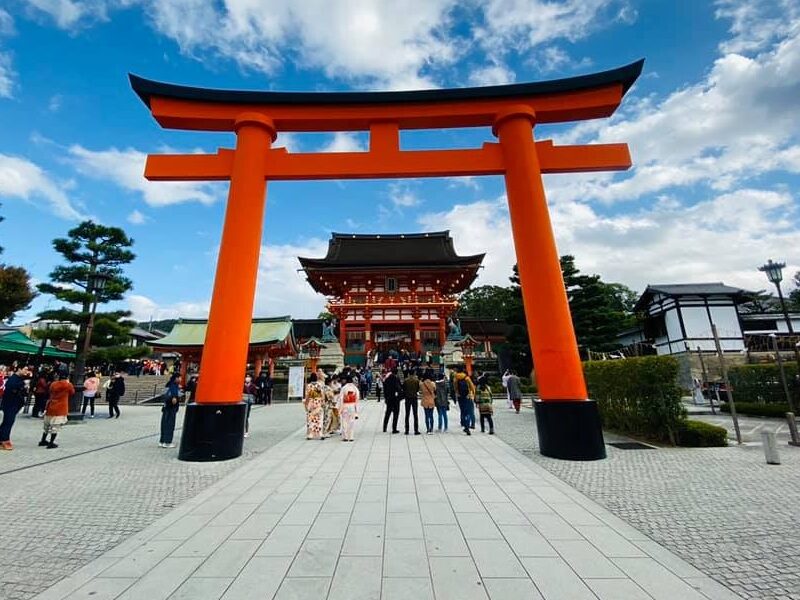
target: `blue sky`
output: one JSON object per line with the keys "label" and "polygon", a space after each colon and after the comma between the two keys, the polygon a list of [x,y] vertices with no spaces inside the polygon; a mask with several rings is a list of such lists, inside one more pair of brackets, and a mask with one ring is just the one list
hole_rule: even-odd
{"label": "blue sky", "polygon": [[[124,227],[136,240],[137,259],[128,269],[136,287],[122,304],[139,319],[206,314],[224,211],[227,184],[149,183],[142,178],[144,154],[166,150],[211,152],[234,143],[231,135],[161,130],[126,83],[128,71],[154,79],[207,87],[291,90],[403,89],[481,85],[549,79],[608,69],[645,57],[645,72],[612,119],[536,129],[538,139],[553,137],[558,142],[629,142],[635,167],[625,174],[550,175],[545,180],[560,252],[575,254],[580,268],[641,291],[647,283],[719,281],[751,288],[767,287],[756,267],[770,257],[787,261],[790,273],[800,268],[797,194],[800,166],[800,0],[723,0],[716,2],[605,0],[404,0],[269,0],[3,0],[0,6],[0,203],[0,239],[6,263],[24,265],[36,280],[44,280],[58,260],[49,242],[85,217]],[[478,283],[505,284],[514,260],[502,182],[499,178],[357,182],[290,182],[269,184],[256,315],[315,316],[324,303],[297,272],[297,255],[323,255],[330,231],[368,233],[450,229],[461,254],[488,252]],[[472,147],[492,138],[488,129],[414,132],[402,136],[403,147]],[[363,148],[364,135],[282,135],[276,144],[303,151],[331,151]],[[26,321],[49,304],[42,296],[16,320]]]}

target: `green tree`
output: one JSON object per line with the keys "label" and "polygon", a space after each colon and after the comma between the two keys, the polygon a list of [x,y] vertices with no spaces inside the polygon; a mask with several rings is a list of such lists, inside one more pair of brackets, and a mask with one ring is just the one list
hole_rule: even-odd
{"label": "green tree", "polygon": [[616,338],[619,333],[634,323],[632,310],[636,295],[632,290],[621,284],[603,282],[599,275],[582,275],[575,264],[574,256],[564,255],[560,260],[574,328],[579,346],[596,351],[610,351],[619,348]]}
{"label": "green tree", "polygon": [[[122,266],[131,262],[136,256],[129,249],[134,243],[121,228],[100,225],[89,220],[68,231],[67,237],[53,240],[53,248],[62,255],[66,264],[57,266],[50,274],[52,282],[38,285],[39,291],[52,295],[68,305],[79,305],[80,309],[66,307],[39,313],[42,318],[73,323],[78,326],[76,363],[73,377],[74,383],[82,383],[86,357],[83,351],[87,335],[91,343],[101,346],[119,345],[127,340],[127,332],[123,333],[123,328],[128,328],[134,323],[123,320],[130,314],[124,311],[97,313],[94,327],[90,328],[90,315],[97,305],[120,299],[132,288],[132,283],[123,273]],[[102,288],[97,284],[104,281]]]}
{"label": "green tree", "polygon": [[[10,320],[16,312],[28,308],[33,300],[37,295],[30,283],[30,275],[26,269],[0,263],[0,321]],[[0,216],[0,222],[5,221],[4,217]],[[0,245],[0,254],[5,250]]]}
{"label": "green tree", "polygon": [[459,316],[505,318],[513,303],[513,291],[509,288],[493,285],[487,285],[469,289],[459,296]]}
{"label": "green tree", "polygon": [[800,310],[800,270],[794,274],[791,280],[795,287],[790,293],[788,300],[789,307],[793,310]]}

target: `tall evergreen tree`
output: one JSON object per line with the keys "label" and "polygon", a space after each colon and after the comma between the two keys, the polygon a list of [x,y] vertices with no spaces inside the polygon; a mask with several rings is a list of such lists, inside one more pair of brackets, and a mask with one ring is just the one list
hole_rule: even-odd
{"label": "tall evergreen tree", "polygon": [[[131,262],[136,256],[129,249],[134,243],[121,228],[100,225],[88,220],[68,231],[67,237],[53,240],[53,248],[64,257],[66,264],[57,266],[50,274],[52,283],[41,283],[38,287],[42,293],[51,294],[66,304],[79,305],[81,309],[65,308],[41,312],[39,317],[74,323],[79,327],[74,377],[75,383],[81,383],[86,359],[83,350],[87,336],[95,343],[107,346],[124,340],[132,323],[122,320],[130,314],[124,311],[96,313],[94,330],[89,330],[90,314],[96,305],[122,299],[125,293],[132,288],[132,283],[123,273],[122,266]],[[96,282],[101,278],[105,285],[99,290]]]}

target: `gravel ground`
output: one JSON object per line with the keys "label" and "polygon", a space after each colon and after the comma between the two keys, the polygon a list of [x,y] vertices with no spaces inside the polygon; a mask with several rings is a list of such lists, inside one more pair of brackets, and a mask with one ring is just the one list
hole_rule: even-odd
{"label": "gravel ground", "polygon": [[495,417],[497,435],[529,458],[674,552],[705,573],[746,598],[762,600],[800,600],[800,564],[798,560],[797,537],[800,526],[800,449],[780,445],[782,466],[765,465],[762,447],[755,445],[738,447],[697,449],[665,448],[650,450],[620,450],[608,446],[608,460],[588,462],[559,461],[541,456],[536,449],[535,421],[532,409],[525,409],[518,415],[505,409],[505,403],[495,402]]}

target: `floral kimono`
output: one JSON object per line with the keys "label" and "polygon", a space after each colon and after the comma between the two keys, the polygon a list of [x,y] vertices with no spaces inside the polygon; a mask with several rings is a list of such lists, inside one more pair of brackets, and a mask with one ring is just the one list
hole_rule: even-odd
{"label": "floral kimono", "polygon": [[324,388],[324,403],[323,401],[324,418],[323,431],[326,436],[330,435],[339,428],[338,410],[336,406],[336,394],[331,386],[325,385]]}
{"label": "floral kimono", "polygon": [[343,441],[353,441],[354,422],[358,415],[358,402],[360,398],[360,393],[358,387],[352,383],[347,383],[342,388],[339,397],[339,410],[341,422],[342,437]]}
{"label": "floral kimono", "polygon": [[325,400],[325,393],[323,384],[316,382],[312,382],[307,385],[306,390],[306,396],[304,400],[304,404],[307,414],[306,418],[307,422],[307,439],[324,439],[325,435],[323,431],[323,421],[324,415],[323,408],[323,404]]}

